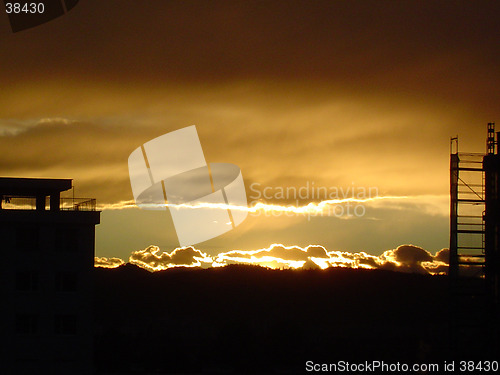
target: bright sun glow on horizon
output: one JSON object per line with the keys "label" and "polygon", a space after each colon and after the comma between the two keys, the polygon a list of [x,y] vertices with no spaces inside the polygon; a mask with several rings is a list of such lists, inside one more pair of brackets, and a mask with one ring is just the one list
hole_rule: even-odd
{"label": "bright sun glow on horizon", "polygon": [[[246,251],[240,250],[234,250],[211,256],[191,246],[178,248],[169,253],[160,250],[159,246],[150,246],[145,249],[132,252],[129,258],[128,262],[152,272],[161,271],[176,267],[201,268],[211,268],[237,264],[255,265],[273,269],[325,269],[333,267],[350,268],[377,269],[428,274],[446,274],[448,249],[442,249],[434,255],[415,245],[402,245],[395,249],[386,251],[378,257],[364,252],[353,253],[338,251],[329,251],[322,245],[310,245],[305,247],[295,246],[287,246],[275,243],[266,248]],[[96,258],[95,267],[116,268],[126,263],[121,259],[117,258]]]}

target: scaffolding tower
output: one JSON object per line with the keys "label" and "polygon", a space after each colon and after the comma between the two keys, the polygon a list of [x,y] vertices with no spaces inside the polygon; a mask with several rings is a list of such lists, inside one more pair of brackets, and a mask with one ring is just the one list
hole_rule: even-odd
{"label": "scaffolding tower", "polygon": [[495,133],[495,123],[488,123],[486,153],[458,153],[458,137],[451,139],[450,172],[450,258],[449,262],[451,351],[458,358],[474,356],[478,357],[499,351],[498,334],[498,305],[500,230],[500,176],[499,133]]}
{"label": "scaffolding tower", "polygon": [[463,276],[484,277],[485,254],[485,185],[485,175],[482,166],[484,154],[472,153],[457,153],[451,153],[450,172],[451,187],[450,244],[450,263],[449,274],[454,280]]}

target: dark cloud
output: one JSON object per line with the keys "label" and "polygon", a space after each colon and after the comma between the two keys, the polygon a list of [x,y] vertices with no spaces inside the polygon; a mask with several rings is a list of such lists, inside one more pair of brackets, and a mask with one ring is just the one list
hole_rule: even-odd
{"label": "dark cloud", "polygon": [[419,247],[411,245],[402,245],[397,248],[394,253],[395,260],[401,263],[407,264],[411,264],[420,263],[433,260],[433,256],[427,251]]}
{"label": "dark cloud", "polygon": [[389,250],[383,253],[380,257],[383,261],[381,266],[387,269],[396,269],[403,272],[424,273],[435,273],[435,268],[439,265],[443,264],[430,253],[426,250],[420,247],[412,245],[402,245],[393,250]]}
{"label": "dark cloud", "polygon": [[127,160],[130,152],[138,146],[138,140],[156,136],[159,132],[151,128],[127,127],[109,124],[105,125],[91,122],[83,122],[65,118],[42,118],[37,120],[25,121],[9,127],[9,133],[0,137],[0,148],[3,152],[0,158],[0,166],[3,176],[11,176],[73,178],[78,195],[97,198],[100,203],[113,203],[132,198],[128,173]]}
{"label": "dark cloud", "polygon": [[68,16],[34,29],[15,35],[2,35],[2,74],[8,83],[23,77],[27,79],[43,76],[48,78],[67,77],[128,82],[146,81],[193,82],[206,82],[255,79],[276,81],[285,80],[311,81],[318,80],[352,91],[390,91],[407,96],[431,95],[448,100],[471,100],[475,106],[486,106],[499,102],[496,86],[499,76],[497,67],[499,62],[498,37],[494,32],[500,7],[498,1],[443,1],[427,0],[416,2],[373,1],[277,0],[265,2],[244,0],[203,2],[153,0],[139,4],[136,0],[109,1],[87,0]]}
{"label": "dark cloud", "polygon": [[436,253],[435,259],[442,262],[446,264],[449,264],[449,257],[450,253],[449,249],[446,248],[441,250]]}
{"label": "dark cloud", "polygon": [[366,257],[364,258],[360,258],[358,261],[360,265],[365,265],[369,267],[367,268],[378,268],[380,265],[375,258],[376,257]]}

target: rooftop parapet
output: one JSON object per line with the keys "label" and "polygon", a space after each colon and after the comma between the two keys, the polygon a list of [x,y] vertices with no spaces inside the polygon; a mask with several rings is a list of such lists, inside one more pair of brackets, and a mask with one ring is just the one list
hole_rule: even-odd
{"label": "rooftop parapet", "polygon": [[59,193],[72,189],[72,179],[55,179],[33,178],[20,178],[0,177],[0,209],[25,210],[32,210],[43,211],[47,210],[54,211],[66,210],[75,211],[96,211],[96,200],[88,198],[61,198]]}

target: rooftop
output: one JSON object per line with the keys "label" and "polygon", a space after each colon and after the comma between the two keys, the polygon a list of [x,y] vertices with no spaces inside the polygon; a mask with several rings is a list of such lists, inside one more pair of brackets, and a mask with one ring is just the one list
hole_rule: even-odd
{"label": "rooftop", "polygon": [[14,210],[61,211],[59,210],[82,211],[95,211],[96,207],[96,200],[88,198],[61,198],[59,193],[72,189],[72,179],[23,178],[0,177],[0,210],[6,209]]}
{"label": "rooftop", "polygon": [[0,177],[0,195],[23,196],[33,196],[42,195],[46,196],[62,192],[72,188],[72,179],[57,179],[35,178],[22,178]]}

